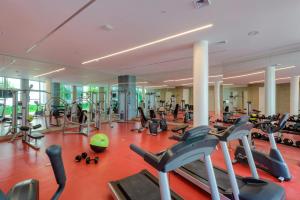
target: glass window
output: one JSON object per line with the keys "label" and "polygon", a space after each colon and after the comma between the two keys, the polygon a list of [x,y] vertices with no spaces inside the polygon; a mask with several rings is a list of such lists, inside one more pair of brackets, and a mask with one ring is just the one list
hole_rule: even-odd
{"label": "glass window", "polygon": [[77,93],[77,98],[82,98],[83,96],[83,87],[79,86],[76,87]]}
{"label": "glass window", "polygon": [[71,103],[72,101],[72,87],[71,85],[61,84],[60,89],[60,97],[66,101],[67,103]]}
{"label": "glass window", "polygon": [[40,100],[41,104],[46,104],[47,99],[46,86],[45,82],[39,82],[40,87],[39,85],[41,91],[40,96]]}
{"label": "glass window", "polygon": [[5,81],[4,77],[0,77],[0,88],[4,88],[5,86],[5,82],[4,79]]}
{"label": "glass window", "polygon": [[8,78],[6,79],[7,83],[6,88],[10,88],[19,89],[21,88],[21,80],[19,79],[12,78]]}
{"label": "glass window", "polygon": [[40,90],[40,82],[38,81],[31,81],[30,79],[29,83],[29,87],[30,85],[34,86],[32,88],[32,90]]}
{"label": "glass window", "polygon": [[[45,96],[45,92],[39,91],[31,91],[29,95],[30,99],[29,102],[29,113],[34,115],[34,114],[38,113],[38,111],[42,109],[41,105],[46,103],[43,100],[42,102],[42,97]],[[41,85],[39,81],[33,81],[29,80],[29,86],[33,85],[32,86],[31,90],[42,90]],[[46,98],[47,97],[43,98],[46,99]]]}

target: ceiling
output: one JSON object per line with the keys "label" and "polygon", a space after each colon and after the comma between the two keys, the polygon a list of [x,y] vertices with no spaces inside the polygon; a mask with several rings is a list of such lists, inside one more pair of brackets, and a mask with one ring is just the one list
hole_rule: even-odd
{"label": "ceiling", "polygon": [[[192,0],[170,0],[158,1],[138,0],[104,1],[97,0],[40,43],[30,53],[25,52],[89,1],[87,0],[46,0],[42,1],[30,0],[23,1],[17,0],[2,0],[0,8],[0,74],[7,76],[31,78],[36,75],[64,67],[67,70],[44,77],[56,80],[80,84],[96,84],[114,82],[118,75],[128,74],[137,76],[139,81],[147,81],[151,85],[162,85],[164,80],[192,77],[192,46],[195,41],[202,40],[209,40],[209,51],[210,75],[222,74],[226,77],[257,71],[274,64],[285,66],[295,65],[299,67],[278,72],[277,77],[284,77],[300,74],[300,28],[298,19],[300,19],[300,1],[290,0],[262,0],[243,1],[229,0],[223,1],[211,0],[211,5],[197,10],[193,5]],[[82,66],[83,61],[103,56],[211,23],[215,25],[211,28],[158,44]],[[228,80],[224,83],[245,84],[254,81],[264,79],[262,75]],[[191,81],[167,83],[172,86],[184,84]],[[256,30],[260,33],[254,36],[248,36],[248,32]],[[103,30],[102,25],[111,25],[113,30]],[[217,42],[225,40],[227,44],[220,44]]]}

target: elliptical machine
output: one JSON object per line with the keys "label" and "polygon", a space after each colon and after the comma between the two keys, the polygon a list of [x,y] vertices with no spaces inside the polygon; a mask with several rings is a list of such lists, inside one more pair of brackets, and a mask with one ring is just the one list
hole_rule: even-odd
{"label": "elliptical machine", "polygon": [[[287,165],[278,148],[277,147],[276,142],[274,137],[274,133],[282,130],[285,126],[289,117],[289,113],[285,113],[279,120],[278,125],[272,124],[272,121],[270,120],[262,122],[256,124],[256,127],[267,133],[268,133],[269,140],[271,147],[269,154],[266,154],[262,152],[252,148],[251,150],[257,167],[269,173],[275,177],[281,182],[291,180],[292,177],[289,170]],[[247,162],[247,157],[245,153],[244,147],[241,145],[236,147],[235,154],[235,158],[234,163],[239,162]]]}

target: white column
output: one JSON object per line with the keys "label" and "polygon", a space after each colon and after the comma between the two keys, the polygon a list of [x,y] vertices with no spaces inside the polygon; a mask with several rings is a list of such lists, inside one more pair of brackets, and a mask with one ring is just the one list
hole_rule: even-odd
{"label": "white column", "polygon": [[268,116],[276,114],[276,87],[275,72],[275,68],[274,66],[270,66],[266,68],[265,73],[265,112],[266,116]]}
{"label": "white column", "polygon": [[214,105],[215,111],[215,118],[219,118],[220,116],[221,111],[220,100],[220,91],[221,81],[216,81],[214,87],[214,103],[215,107]]}
{"label": "white column", "polygon": [[208,41],[201,41],[195,43],[193,49],[193,100],[194,110],[193,115],[194,113],[193,120],[194,126],[204,125],[208,125],[209,110],[208,99],[208,70],[209,72],[208,65]]}
{"label": "white column", "polygon": [[299,109],[299,76],[295,76],[291,78],[290,83],[290,115],[298,115]]}
{"label": "white column", "polygon": [[46,102],[51,99],[52,95],[51,96],[52,90],[52,83],[51,79],[47,79],[45,82],[45,89],[47,93],[46,96]]}

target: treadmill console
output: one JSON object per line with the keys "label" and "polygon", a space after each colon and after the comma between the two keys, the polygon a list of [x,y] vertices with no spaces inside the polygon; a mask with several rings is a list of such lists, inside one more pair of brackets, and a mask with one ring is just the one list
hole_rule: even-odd
{"label": "treadmill console", "polygon": [[208,126],[200,126],[193,128],[186,131],[182,134],[173,134],[172,138],[171,136],[170,138],[178,141],[185,141],[190,140],[196,138],[204,138],[210,131],[210,127]]}

